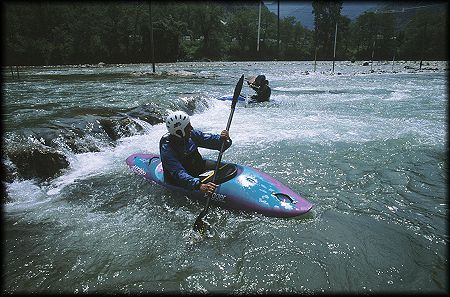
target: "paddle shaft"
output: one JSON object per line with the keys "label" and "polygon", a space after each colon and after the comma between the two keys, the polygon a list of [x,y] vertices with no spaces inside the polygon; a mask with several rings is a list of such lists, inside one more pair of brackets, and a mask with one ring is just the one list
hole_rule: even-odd
{"label": "paddle shaft", "polygon": [[[242,75],[236,86],[234,91],[233,98],[231,106],[231,111],[228,120],[226,130],[229,131],[229,130],[234,113],[235,107],[237,103],[238,99],[238,95],[239,96],[242,89],[244,79],[244,75]],[[198,229],[199,225],[204,223],[202,222],[202,218],[205,217],[209,209],[211,197],[212,197],[212,193],[211,195],[208,195],[205,207],[199,215],[196,220],[194,224],[194,230]],[[215,169],[212,181],[213,183],[216,181],[216,177],[218,172],[222,157],[224,150],[225,141],[222,141],[222,143]]]}
{"label": "paddle shaft", "polygon": [[[215,173],[219,172],[218,171],[224,150],[225,141],[222,141],[222,143],[216,166],[216,168]],[[231,111],[229,116],[228,121],[226,128],[227,131],[229,131],[229,130],[234,113],[235,107],[236,106],[232,106]],[[216,178],[216,173],[213,177],[213,182],[214,182]]]}
{"label": "paddle shaft", "polygon": [[[217,175],[219,169],[223,154],[224,150],[225,142],[225,140],[223,140],[217,161],[214,173],[212,180],[212,183],[215,183]],[[232,119],[234,114],[235,106],[236,105],[234,101],[233,99],[233,101],[230,114],[228,120],[226,128],[226,129],[228,132],[232,121]],[[210,203],[210,199],[212,195],[208,195],[208,196],[205,208],[205,212],[207,212],[209,208]]]}

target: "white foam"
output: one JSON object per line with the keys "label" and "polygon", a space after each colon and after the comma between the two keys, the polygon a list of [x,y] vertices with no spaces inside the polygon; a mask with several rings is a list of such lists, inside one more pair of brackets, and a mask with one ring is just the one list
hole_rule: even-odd
{"label": "white foam", "polygon": [[[413,100],[417,89],[415,82],[403,85],[404,80],[393,84],[388,84],[394,80],[388,75],[377,78],[381,82],[372,82],[374,77],[366,79],[328,75],[320,72],[295,76],[296,71],[279,72],[279,68],[272,71],[270,66],[266,75],[270,80],[272,91],[271,103],[252,106],[243,104],[236,105],[230,133],[234,145],[228,150],[230,154],[250,147],[263,148],[269,144],[280,143],[287,140],[299,143],[322,143],[339,141],[350,142],[357,142],[400,137],[406,134],[419,135],[424,141],[442,142],[445,137],[445,129],[439,128],[440,123],[412,118],[401,119],[394,117],[386,117],[383,113],[386,104],[396,104]],[[114,147],[108,146],[100,147],[100,151],[80,154],[68,154],[70,166],[62,175],[41,188],[34,181],[16,182],[8,185],[8,194],[15,201],[8,206],[20,203],[31,205],[44,201],[47,196],[56,196],[67,186],[92,177],[127,170],[125,159],[130,155],[137,152],[150,153],[159,153],[159,139],[167,132],[164,124],[151,125],[143,120],[131,119],[142,126],[145,134],[119,139]],[[191,122],[194,127],[205,132],[220,133],[226,126],[230,112],[231,101],[215,100],[222,94],[231,94],[233,89],[228,86],[216,86],[212,92],[210,86],[202,86],[202,91],[209,98],[208,107],[203,110],[197,109],[195,114],[191,116]],[[435,96],[434,85],[427,85],[425,90],[430,92],[430,96],[439,102],[446,100],[445,95],[438,92],[439,98]],[[363,112],[355,107],[355,114],[344,109],[354,107],[354,104],[365,104]],[[201,153],[206,157],[217,156],[217,152],[201,149]],[[193,97],[187,97],[180,100],[189,101]],[[250,89],[243,89],[251,95]],[[337,93],[330,93],[330,90],[337,90]]]}
{"label": "white foam", "polygon": [[43,190],[37,185],[35,181],[31,180],[25,180],[23,181],[15,181],[9,184],[6,190],[9,197],[10,201],[4,205],[6,213],[10,213],[15,212],[24,211],[35,208],[38,205],[47,202],[47,196]]}

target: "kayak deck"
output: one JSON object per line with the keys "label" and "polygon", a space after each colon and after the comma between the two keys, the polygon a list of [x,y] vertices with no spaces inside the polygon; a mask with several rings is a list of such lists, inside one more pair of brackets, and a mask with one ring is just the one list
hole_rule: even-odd
{"label": "kayak deck", "polygon": [[[254,211],[267,216],[280,217],[291,217],[300,215],[308,212],[313,206],[309,201],[303,198],[289,188],[284,185],[270,176],[254,168],[231,163],[221,163],[230,169],[221,171],[225,178],[220,178],[216,182],[218,186],[215,193],[211,195],[211,202],[225,208],[247,211]],[[154,182],[174,191],[181,193],[187,196],[204,202],[208,196],[204,193],[199,191],[190,191],[180,187],[166,183],[164,177],[162,165],[159,156],[155,154],[138,154],[131,155],[127,159],[127,165],[137,174],[143,176],[146,180]],[[212,180],[211,173],[208,178]],[[219,169],[219,178],[221,174]]]}

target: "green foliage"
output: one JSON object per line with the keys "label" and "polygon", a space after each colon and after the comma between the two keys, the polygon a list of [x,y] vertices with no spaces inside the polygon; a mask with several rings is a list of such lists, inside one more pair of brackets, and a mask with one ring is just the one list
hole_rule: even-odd
{"label": "green foliage", "polygon": [[315,16],[315,40],[318,51],[318,57],[324,60],[328,60],[333,58],[333,50],[335,31],[336,31],[335,27],[340,18],[340,14],[342,7],[343,1],[333,1],[313,0],[312,2],[313,12]]}
{"label": "green foliage", "polygon": [[155,62],[166,62],[200,60],[313,60],[317,51],[317,60],[333,59],[335,27],[338,23],[336,60],[367,60],[374,52],[374,60],[389,60],[395,52],[398,59],[436,59],[445,60],[447,56],[447,26],[446,11],[419,10],[399,20],[399,16],[391,13],[364,13],[353,21],[341,15],[342,1],[312,1],[315,20],[315,29],[310,31],[292,17],[279,19],[280,35],[278,37],[278,17],[262,4],[259,49],[257,53],[259,2],[157,2],[129,1],[105,3],[99,2],[36,2],[8,1],[3,3],[3,35],[4,65],[44,65],[98,63],[130,63],[151,62],[150,18],[153,24],[153,42]]}
{"label": "green foliage", "polygon": [[313,49],[313,37],[311,32],[302,26],[296,21],[294,17],[288,17],[280,21],[280,55],[286,60],[309,60],[312,58],[308,55]]}
{"label": "green foliage", "polygon": [[371,58],[371,54],[372,52],[376,53],[375,59],[385,60],[391,58],[396,44],[396,37],[394,19],[393,14],[377,14],[372,12],[361,14],[351,28],[352,43],[355,47],[354,54],[355,59],[366,59]]}
{"label": "green foliage", "polygon": [[446,13],[442,12],[437,14],[428,12],[415,14],[407,25],[404,33],[402,45],[400,45],[400,49],[404,57],[411,60],[419,60],[424,59],[430,55],[431,52],[437,59],[447,60],[447,31],[446,33],[447,24]]}

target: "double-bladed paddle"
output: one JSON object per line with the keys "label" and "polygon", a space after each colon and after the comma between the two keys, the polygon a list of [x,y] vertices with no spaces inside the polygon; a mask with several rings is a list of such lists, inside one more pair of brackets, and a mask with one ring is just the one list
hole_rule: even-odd
{"label": "double-bladed paddle", "polygon": [[[210,204],[210,200],[212,195],[208,195],[205,207],[204,208],[197,218],[193,226],[194,231],[196,231],[203,235],[205,234],[207,228],[207,224],[202,219],[207,215],[209,208]],[[226,128],[227,131],[229,131],[235,108],[240,94],[242,89],[244,79],[244,75],[242,75],[237,84],[234,91],[231,107],[231,110]],[[223,141],[215,168],[213,177],[212,182],[215,183],[222,157],[224,149],[225,142]]]}

